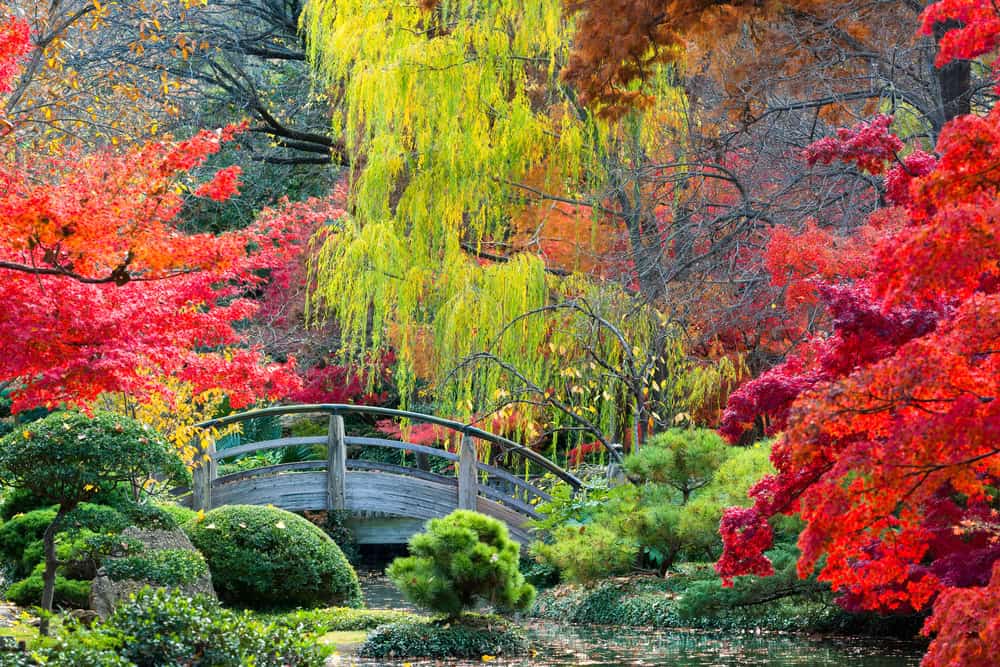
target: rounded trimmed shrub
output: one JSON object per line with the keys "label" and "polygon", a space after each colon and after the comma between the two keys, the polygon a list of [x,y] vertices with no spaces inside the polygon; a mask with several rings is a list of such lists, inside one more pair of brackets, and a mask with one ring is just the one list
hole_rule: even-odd
{"label": "rounded trimmed shrub", "polygon": [[338,546],[320,529],[302,517],[277,508],[245,505],[231,505],[209,511],[202,520],[190,520],[184,527],[194,545],[206,557],[217,594],[227,603],[258,608],[332,606],[361,606],[362,598],[357,575]]}
{"label": "rounded trimmed shrub", "polygon": [[472,609],[479,600],[484,600],[499,610],[524,610],[530,607],[535,597],[535,588],[527,583],[519,569],[519,546],[510,538],[506,525],[495,519],[469,510],[456,510],[444,518],[429,520],[425,532],[414,535],[409,542],[410,556],[394,560],[386,572],[409,601],[455,619],[466,609]]}
{"label": "rounded trimmed shrub", "polygon": [[[44,564],[39,564],[29,576],[10,585],[5,594],[8,600],[20,606],[25,607],[37,606],[41,601],[43,586],[43,576]],[[87,608],[89,604],[89,598],[92,581],[69,579],[57,574],[55,581],[55,593],[54,602],[58,607]]]}

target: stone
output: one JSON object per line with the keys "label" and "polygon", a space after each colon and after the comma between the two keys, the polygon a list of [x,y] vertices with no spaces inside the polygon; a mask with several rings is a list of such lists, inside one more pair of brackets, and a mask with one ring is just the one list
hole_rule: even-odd
{"label": "stone", "polygon": [[[113,581],[107,574],[104,568],[100,568],[93,582],[90,597],[90,607],[101,620],[106,620],[114,611],[119,601],[127,600],[129,596],[146,586],[150,582],[133,580]],[[151,530],[134,527],[126,528],[121,537],[137,540],[143,544],[145,552],[169,549],[179,549],[197,551],[186,535],[180,530]],[[207,573],[191,584],[176,587],[184,594],[189,596],[206,595],[216,599],[210,572]]]}
{"label": "stone", "polygon": [[98,620],[99,616],[96,611],[88,609],[74,609],[69,612],[68,616],[77,620],[82,625],[85,627],[90,627]]}

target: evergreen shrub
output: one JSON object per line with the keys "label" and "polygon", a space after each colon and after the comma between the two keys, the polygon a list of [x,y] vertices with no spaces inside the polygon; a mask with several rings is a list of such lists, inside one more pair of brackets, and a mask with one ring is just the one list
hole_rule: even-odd
{"label": "evergreen shrub", "polygon": [[330,605],[361,606],[362,598],[357,575],[338,546],[320,529],[302,517],[273,507],[232,505],[218,508],[185,524],[185,529],[195,547],[204,555],[212,574],[214,587],[220,598],[228,603],[256,608],[325,606]]}
{"label": "evergreen shrub", "polygon": [[534,599],[536,589],[525,581],[519,569],[519,547],[509,536],[506,526],[498,520],[468,510],[457,510],[446,517],[429,521],[425,532],[414,535],[409,542],[410,556],[396,559],[385,572],[409,600],[432,611],[454,618],[483,600],[498,610],[521,610],[529,608]]}

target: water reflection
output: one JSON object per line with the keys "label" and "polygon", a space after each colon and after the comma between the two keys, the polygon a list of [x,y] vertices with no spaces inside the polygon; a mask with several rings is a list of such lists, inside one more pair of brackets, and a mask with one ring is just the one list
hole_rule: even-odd
{"label": "water reflection", "polygon": [[[923,651],[913,643],[852,637],[816,639],[802,636],[775,634],[736,634],[682,630],[569,626],[546,622],[530,624],[527,629],[535,654],[531,657],[507,660],[499,658],[489,664],[509,666],[564,667],[583,665],[595,667],[642,666],[709,667],[917,667]],[[414,667],[437,665],[471,666],[484,664],[479,661],[414,661],[409,662]],[[340,663],[364,667],[403,663],[350,659]]]}
{"label": "water reflection", "polygon": [[[488,664],[502,666],[567,667],[581,665],[593,667],[646,666],[701,667],[917,667],[923,652],[921,647],[911,642],[853,637],[817,637],[771,633],[728,633],[691,630],[659,630],[644,628],[573,626],[538,621],[529,623],[526,628],[535,654],[530,657],[507,660],[500,658]],[[378,572],[360,572],[367,606],[413,610],[386,578]],[[460,667],[485,664],[480,661],[413,661],[406,661],[414,667],[445,665]],[[404,663],[381,660],[371,661],[349,658],[339,664],[369,667]]]}

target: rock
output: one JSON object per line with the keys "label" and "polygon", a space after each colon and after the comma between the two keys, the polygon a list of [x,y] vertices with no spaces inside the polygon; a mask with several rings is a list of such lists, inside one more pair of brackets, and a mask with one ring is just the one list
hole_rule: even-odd
{"label": "rock", "polygon": [[75,619],[85,627],[91,627],[99,617],[96,611],[85,609],[74,609],[69,612],[68,616]]}
{"label": "rock", "polygon": [[[112,614],[119,600],[128,600],[128,596],[146,586],[149,582],[132,580],[114,581],[109,578],[105,570],[100,568],[92,585],[90,599],[90,606],[100,619],[105,620]],[[186,535],[180,530],[151,530],[141,529],[133,526],[128,528],[122,533],[122,537],[140,541],[144,546],[144,552],[169,549],[179,549],[197,551]],[[207,573],[191,584],[178,586],[179,590],[190,596],[201,594],[216,598],[210,573]]]}
{"label": "rock", "polygon": [[13,626],[20,618],[22,610],[16,606],[10,603],[0,601],[0,628]]}

